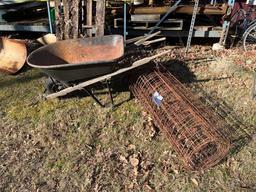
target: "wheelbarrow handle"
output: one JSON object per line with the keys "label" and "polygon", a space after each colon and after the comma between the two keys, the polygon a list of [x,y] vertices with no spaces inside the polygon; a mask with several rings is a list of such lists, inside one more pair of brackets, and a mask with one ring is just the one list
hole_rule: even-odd
{"label": "wheelbarrow handle", "polygon": [[171,52],[173,50],[168,50],[163,52],[162,52],[150,57],[147,57],[140,60],[136,61],[129,67],[123,68],[116,71],[112,73],[101,76],[90,80],[86,81],[74,86],[66,88],[60,91],[46,96],[47,99],[51,99],[66,95],[67,94],[76,90],[82,90],[83,88],[96,83],[110,78],[132,70],[148,63],[154,59],[158,57],[162,56]]}
{"label": "wheelbarrow handle", "polygon": [[145,37],[141,39],[134,43],[136,46],[140,46],[141,45],[146,41],[160,34],[161,32],[162,31],[157,31],[159,32],[156,32],[152,34],[144,36]]}
{"label": "wheelbarrow handle", "polygon": [[163,38],[159,38],[154,40],[148,41],[146,41],[142,44],[145,46],[155,43],[163,41],[167,40],[166,39],[166,37],[161,37]]}

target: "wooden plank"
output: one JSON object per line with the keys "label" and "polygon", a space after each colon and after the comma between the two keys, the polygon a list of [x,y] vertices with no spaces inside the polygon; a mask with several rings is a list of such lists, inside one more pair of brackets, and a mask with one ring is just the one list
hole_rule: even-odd
{"label": "wooden plank", "polygon": [[124,42],[127,44],[130,44],[138,41],[146,37],[144,36],[138,36],[140,37],[130,38],[132,39],[128,39]]}
{"label": "wooden plank", "polygon": [[155,43],[163,41],[167,40],[166,39],[166,37],[162,37],[162,38],[155,39],[150,41],[146,41],[142,44],[145,46]]}
{"label": "wooden plank", "polygon": [[[204,5],[200,6],[197,12],[197,14],[216,15],[223,15],[226,13],[227,7],[227,3],[226,5],[225,3],[218,6],[209,5]],[[132,10],[132,14],[164,14],[168,11],[169,7],[165,6],[163,7],[137,7]],[[193,5],[181,5],[176,8],[175,13],[187,14],[191,15],[193,12]],[[121,10],[116,10],[119,11],[123,11]]]}
{"label": "wooden plank", "polygon": [[137,15],[131,15],[131,21],[134,22],[138,22],[142,21],[143,22],[150,21],[154,20],[153,21],[157,20],[158,22],[160,19],[160,14],[141,14]]}
{"label": "wooden plank", "polygon": [[145,35],[143,39],[141,39],[134,43],[134,44],[138,46],[142,44],[146,41],[156,36],[161,34],[161,31],[158,31],[150,35]]}
{"label": "wooden plank", "polygon": [[92,79],[79,84],[72,87],[69,87],[60,91],[56,93],[51,94],[45,97],[48,99],[51,99],[66,95],[76,90],[82,90],[83,88],[96,83],[110,78],[114,76],[119,75],[126,72],[131,71],[131,70],[139,67],[149,63],[149,62],[158,57],[162,56],[171,52],[173,50],[168,50],[163,52],[162,52],[153,56],[144,58],[135,62],[129,67],[120,69],[112,73],[104,75],[103,76]]}
{"label": "wooden plank", "polygon": [[102,36],[104,35],[105,21],[105,0],[97,0],[96,7],[96,36]]}
{"label": "wooden plank", "polygon": [[[86,0],[86,25],[88,26],[92,26],[92,22],[93,16],[92,12],[93,6],[93,1],[91,0]],[[87,35],[88,37],[92,37],[92,28],[85,30],[87,31]]]}
{"label": "wooden plank", "polygon": [[[200,6],[198,9],[197,14],[214,15],[224,15],[226,12],[227,8],[227,4],[222,4],[221,6],[205,5]],[[182,6],[179,6],[176,10],[175,12],[177,13],[184,14],[190,14],[190,16],[193,12],[193,5],[186,5]]]}
{"label": "wooden plank", "polygon": [[[167,19],[156,29],[161,30],[182,30],[183,28],[183,20],[179,19]],[[153,20],[151,21],[146,21],[148,22],[142,21],[144,22],[140,21],[132,22],[133,25],[127,26],[127,29],[144,30],[150,30],[154,28],[156,24],[159,20]],[[118,18],[114,19],[114,28],[118,29],[122,29],[123,27],[123,19],[121,18]]]}

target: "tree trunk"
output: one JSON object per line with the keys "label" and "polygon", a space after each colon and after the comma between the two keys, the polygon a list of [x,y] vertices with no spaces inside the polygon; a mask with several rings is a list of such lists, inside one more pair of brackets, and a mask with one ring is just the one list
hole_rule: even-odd
{"label": "tree trunk", "polygon": [[80,1],[82,0],[62,0],[63,6],[63,12],[62,9],[61,4],[61,0],[55,0],[56,18],[56,33],[58,40],[71,39],[75,39],[79,37],[79,25],[79,9]]}
{"label": "tree trunk", "polygon": [[102,36],[104,35],[105,19],[105,0],[97,0],[96,9],[96,36]]}
{"label": "tree trunk", "polygon": [[55,24],[55,28],[57,39],[60,40],[64,39],[63,26],[63,19],[61,4],[61,0],[55,0],[55,15],[56,19]]}
{"label": "tree trunk", "polygon": [[[86,15],[84,19],[86,23],[87,29],[86,31],[88,36],[91,37],[92,35],[92,29],[89,27],[92,27],[93,11],[93,0],[55,0],[56,23],[56,35],[58,40],[73,39],[83,36],[82,26],[83,18],[83,12],[85,16],[85,11],[82,6],[82,1],[86,4]],[[96,36],[104,36],[105,18],[105,6],[106,0],[97,0],[96,7],[96,17],[95,21],[96,27]]]}

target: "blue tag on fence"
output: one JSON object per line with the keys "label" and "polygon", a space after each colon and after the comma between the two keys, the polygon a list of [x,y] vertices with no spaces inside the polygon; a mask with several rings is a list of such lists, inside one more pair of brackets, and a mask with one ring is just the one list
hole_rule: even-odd
{"label": "blue tag on fence", "polygon": [[153,95],[152,98],[153,102],[159,107],[161,105],[163,98],[159,93],[159,92],[156,91]]}

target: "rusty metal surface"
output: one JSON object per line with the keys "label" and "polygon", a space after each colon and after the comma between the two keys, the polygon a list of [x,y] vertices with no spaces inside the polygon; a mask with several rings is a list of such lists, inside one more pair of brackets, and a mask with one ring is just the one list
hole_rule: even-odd
{"label": "rusty metal surface", "polygon": [[27,51],[25,43],[21,41],[13,39],[1,38],[0,39],[0,71],[7,74],[13,74],[17,72],[22,68],[25,63],[27,55]]}
{"label": "rusty metal surface", "polygon": [[30,54],[27,60],[29,65],[36,68],[60,68],[72,66],[76,65],[77,66],[93,64],[106,63],[115,61],[121,58],[124,54],[124,50],[123,37],[119,35],[105,35],[107,36],[99,37],[85,38],[60,41],[43,47],[38,49]]}
{"label": "rusty metal surface", "polygon": [[152,117],[156,125],[165,133],[173,148],[181,158],[186,168],[193,170],[203,170],[215,165],[225,157],[229,151],[230,145],[229,141],[221,132],[228,124],[210,108],[208,108],[190,91],[186,88],[169,72],[165,68],[161,67],[161,68],[142,75],[135,81],[131,84],[130,88],[133,93],[140,101],[140,102],[146,110]]}
{"label": "rusty metal surface", "polygon": [[70,82],[75,83],[83,81],[90,79],[109,73],[113,72],[118,64],[117,61],[123,57],[124,53],[124,44],[123,37],[119,35],[105,35],[107,36],[98,37],[75,39],[60,41],[40,48],[31,53],[27,58],[27,62],[31,67],[38,68],[48,75],[56,80],[63,82],[70,83]]}

